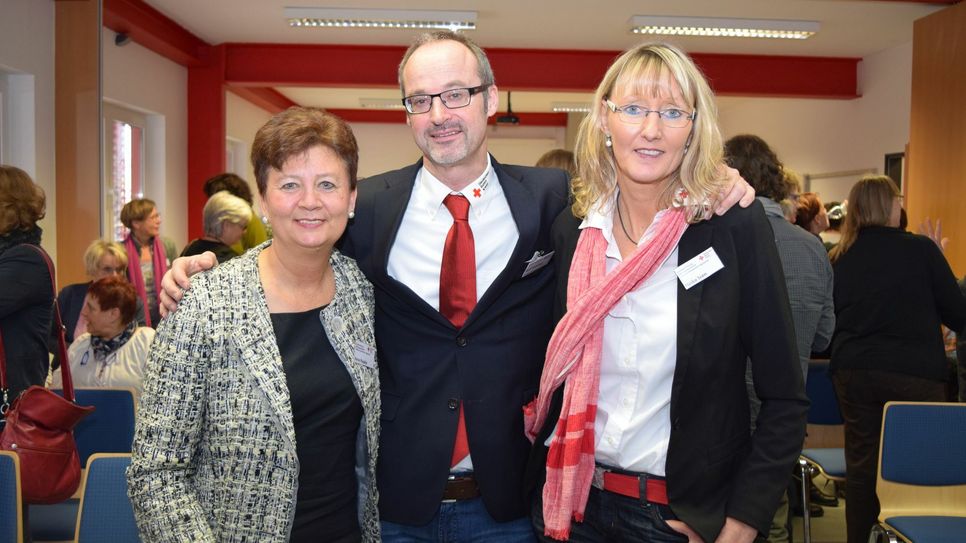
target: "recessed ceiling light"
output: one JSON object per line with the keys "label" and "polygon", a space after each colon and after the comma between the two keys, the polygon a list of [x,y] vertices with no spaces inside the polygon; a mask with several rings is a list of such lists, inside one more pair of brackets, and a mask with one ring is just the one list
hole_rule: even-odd
{"label": "recessed ceiling light", "polygon": [[819,31],[821,25],[815,21],[719,18],[701,17],[638,16],[631,17],[629,23],[632,32],[640,34],[683,36],[758,38],[791,39],[807,39]]}
{"label": "recessed ceiling light", "polygon": [[370,98],[359,98],[360,107],[367,109],[399,110],[404,110],[405,108],[400,99]]}
{"label": "recessed ceiling light", "polygon": [[283,14],[291,27],[375,28],[398,29],[432,29],[475,30],[477,11],[410,10],[326,8],[320,7],[286,7]]}
{"label": "recessed ceiling light", "polygon": [[552,102],[551,107],[553,112],[562,113],[589,113],[591,108],[589,103],[583,102]]}

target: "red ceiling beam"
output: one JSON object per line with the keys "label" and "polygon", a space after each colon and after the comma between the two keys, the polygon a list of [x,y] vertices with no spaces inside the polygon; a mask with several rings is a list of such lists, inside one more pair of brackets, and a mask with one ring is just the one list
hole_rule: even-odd
{"label": "red ceiling beam", "polygon": [[[406,48],[387,46],[318,45],[300,44],[226,44],[226,80],[232,84],[271,86],[391,87],[397,86],[396,69]],[[693,57],[709,77],[716,92],[724,95],[853,98],[858,97],[856,72],[859,59],[847,58],[709,54],[696,52]],[[540,50],[491,48],[487,51],[500,86],[505,89],[547,91],[593,91],[609,65],[620,52],[613,51]]]}
{"label": "red ceiling beam", "polygon": [[210,45],[182,27],[177,23],[141,0],[103,0],[103,24],[115,32],[127,34],[136,42],[162,56],[184,66],[198,66],[201,62],[201,54]]}
{"label": "red ceiling beam", "polygon": [[299,105],[273,88],[230,85],[226,89],[238,96],[261,108],[273,115],[291,107]]}

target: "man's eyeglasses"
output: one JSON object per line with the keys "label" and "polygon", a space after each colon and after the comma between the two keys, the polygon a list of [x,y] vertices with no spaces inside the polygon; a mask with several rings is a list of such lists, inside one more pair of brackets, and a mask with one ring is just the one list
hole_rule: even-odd
{"label": "man's eyeglasses", "polygon": [[675,128],[683,127],[696,118],[696,111],[690,113],[681,109],[671,108],[659,110],[650,110],[634,104],[630,104],[620,107],[608,99],[605,99],[605,103],[611,111],[618,114],[620,119],[624,122],[632,124],[641,124],[650,113],[657,113],[659,117],[665,126]]}
{"label": "man's eyeglasses", "polygon": [[470,104],[472,96],[485,90],[489,85],[486,84],[475,87],[467,88],[457,88],[451,89],[435,94],[416,94],[408,96],[402,99],[402,102],[409,114],[421,114],[430,111],[432,107],[433,99],[438,97],[444,106],[450,109],[456,109],[465,107]]}

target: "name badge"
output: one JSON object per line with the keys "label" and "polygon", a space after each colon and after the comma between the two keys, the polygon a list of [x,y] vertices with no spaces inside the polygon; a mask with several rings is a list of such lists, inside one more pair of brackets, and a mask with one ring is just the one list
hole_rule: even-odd
{"label": "name badge", "polygon": [[710,247],[690,260],[675,269],[675,273],[686,290],[710,276],[724,267],[720,259],[712,247]]}
{"label": "name badge", "polygon": [[375,348],[361,342],[356,342],[353,349],[353,356],[357,362],[371,369],[376,369],[376,350]]}

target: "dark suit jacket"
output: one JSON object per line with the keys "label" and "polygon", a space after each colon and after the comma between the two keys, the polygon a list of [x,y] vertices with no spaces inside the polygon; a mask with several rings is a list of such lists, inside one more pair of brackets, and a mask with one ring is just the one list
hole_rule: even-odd
{"label": "dark suit jacket", "polygon": [[522,481],[530,446],[523,433],[522,406],[535,396],[552,325],[554,270],[552,264],[524,277],[528,259],[550,250],[550,226],[569,200],[566,174],[559,170],[502,165],[492,161],[519,232],[519,240],[506,267],[482,297],[462,328],[458,329],[409,288],[387,275],[388,256],[411,195],[419,164],[363,180],[359,185],[355,216],[343,240],[342,252],[354,258],[375,289],[375,325],[382,392],[382,428],[379,456],[378,482],[382,520],[413,525],[428,523],[438,509],[448,475],[458,419],[458,404],[462,399],[475,474],[488,512],[499,522],[526,516],[530,508],[523,499]]}
{"label": "dark suit jacket", "polygon": [[[77,325],[87,292],[91,284],[91,281],[84,283],[71,284],[64,287],[57,296],[57,301],[65,330],[65,338],[68,345],[74,342],[74,331]],[[53,344],[52,350],[56,355],[56,343]],[[56,336],[53,341],[56,342]]]}
{"label": "dark suit jacket", "polygon": [[[783,273],[772,231],[758,201],[747,209],[736,207],[726,214],[688,227],[678,245],[680,265],[712,246],[725,267],[687,290],[678,282],[677,353],[670,408],[671,430],[666,467],[669,504],[676,515],[699,533],[706,542],[715,541],[727,516],[732,516],[767,534],[772,518],[804,439],[807,407]],[[579,235],[580,221],[565,211],[554,224],[553,233],[558,278],[555,311],[559,318],[565,309],[568,271]],[[537,439],[528,474],[528,485],[541,484],[548,449],[543,446],[559,415],[562,387],[557,392],[547,422]],[[746,359],[752,358],[755,387],[762,402],[756,433],[749,435],[749,403],[744,381]]]}

